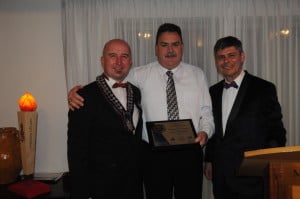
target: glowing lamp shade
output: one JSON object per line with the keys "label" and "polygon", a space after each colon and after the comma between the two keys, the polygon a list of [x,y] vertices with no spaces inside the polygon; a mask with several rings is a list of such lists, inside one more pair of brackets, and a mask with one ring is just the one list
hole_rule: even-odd
{"label": "glowing lamp shade", "polygon": [[22,96],[20,97],[19,101],[19,105],[20,111],[18,111],[18,116],[20,136],[21,153],[22,164],[23,174],[29,176],[27,175],[32,175],[34,173],[35,163],[36,142],[37,128],[37,118],[38,114],[35,110],[37,109],[37,104],[33,96],[28,92],[27,92]]}
{"label": "glowing lamp shade", "polygon": [[19,107],[21,111],[35,111],[37,108],[37,104],[35,98],[29,93],[25,93],[19,100]]}

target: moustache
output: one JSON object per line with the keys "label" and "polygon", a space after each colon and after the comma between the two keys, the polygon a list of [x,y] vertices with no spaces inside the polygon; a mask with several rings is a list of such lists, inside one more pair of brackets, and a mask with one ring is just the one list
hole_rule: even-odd
{"label": "moustache", "polygon": [[170,58],[171,57],[175,57],[177,55],[173,52],[168,52],[165,56],[165,57]]}

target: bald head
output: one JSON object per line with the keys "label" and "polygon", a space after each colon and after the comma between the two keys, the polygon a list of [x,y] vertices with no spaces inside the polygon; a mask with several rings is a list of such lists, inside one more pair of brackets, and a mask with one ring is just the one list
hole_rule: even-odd
{"label": "bald head", "polygon": [[104,46],[103,50],[103,54],[101,58],[101,64],[103,68],[104,72],[105,75],[115,80],[116,81],[120,81],[120,82],[124,80],[128,74],[132,64],[131,51],[129,44],[123,40],[119,39],[115,39],[108,41]]}

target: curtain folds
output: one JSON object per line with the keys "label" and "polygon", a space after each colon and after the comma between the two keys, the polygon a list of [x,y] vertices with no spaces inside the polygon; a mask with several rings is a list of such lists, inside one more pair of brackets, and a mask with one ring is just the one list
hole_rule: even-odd
{"label": "curtain folds", "polygon": [[[104,43],[112,38],[123,38],[132,46],[133,60],[133,67],[137,67],[155,60],[154,47],[156,32],[159,25],[166,22],[178,24],[182,29],[184,45],[184,61],[202,68],[206,74],[210,86],[223,78],[217,74],[214,62],[213,47],[217,39],[225,36],[232,35],[240,38],[243,43],[246,56],[244,68],[253,74],[273,82],[277,87],[278,95],[282,108],[285,126],[287,130],[287,145],[300,145],[300,136],[298,132],[300,120],[299,111],[300,94],[299,90],[300,84],[300,59],[300,0],[294,0],[195,0],[79,0],[63,0],[63,29],[66,77],[68,89],[78,84],[84,85],[94,80],[102,71],[99,61]],[[204,182],[204,198],[212,198],[210,182]]]}

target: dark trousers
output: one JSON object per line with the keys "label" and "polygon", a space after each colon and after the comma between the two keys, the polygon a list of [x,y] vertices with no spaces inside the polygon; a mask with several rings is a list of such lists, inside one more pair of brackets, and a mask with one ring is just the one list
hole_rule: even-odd
{"label": "dark trousers", "polygon": [[224,166],[220,165],[219,166],[218,172],[214,171],[213,176],[213,188],[214,198],[217,199],[263,199],[264,197],[264,188],[263,179],[260,177],[246,177],[238,176],[238,174],[228,171],[223,170]]}
{"label": "dark trousers", "polygon": [[192,148],[187,149],[158,151],[152,151],[148,148],[145,154],[144,179],[145,188],[146,194],[146,199],[172,199],[173,193],[176,199],[202,199],[203,166],[202,162],[203,156],[202,149],[197,146]]}

